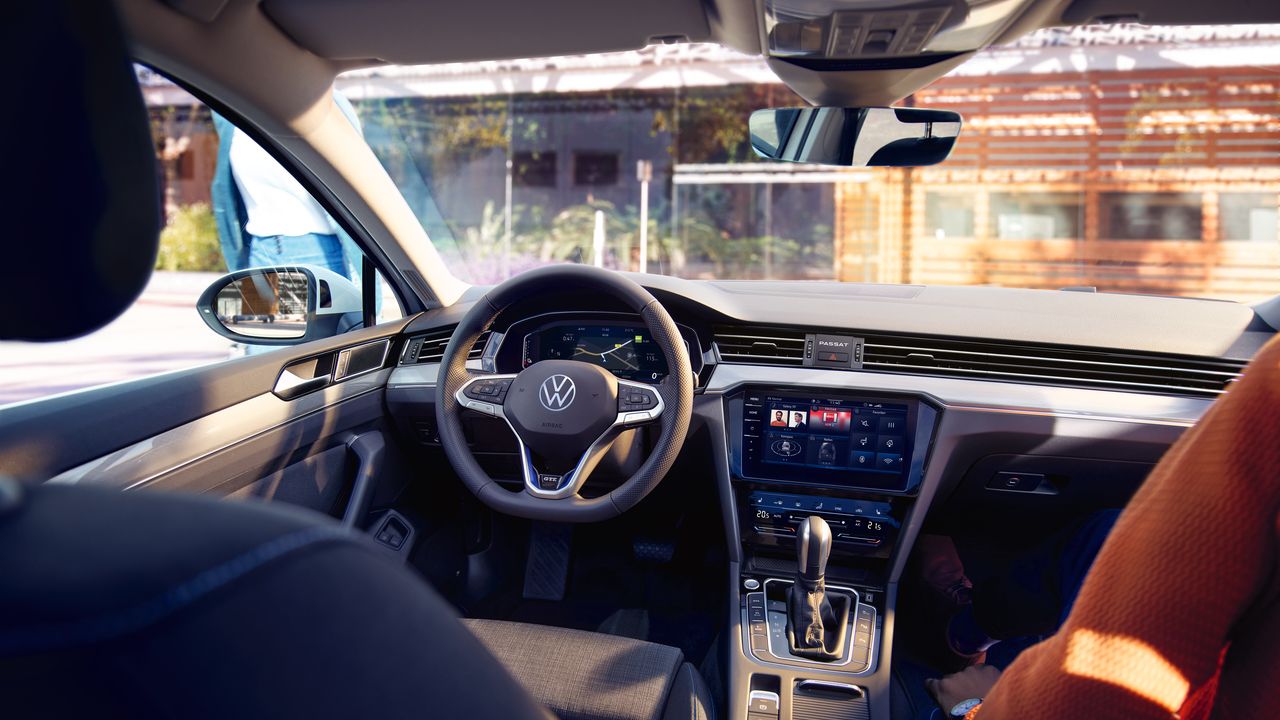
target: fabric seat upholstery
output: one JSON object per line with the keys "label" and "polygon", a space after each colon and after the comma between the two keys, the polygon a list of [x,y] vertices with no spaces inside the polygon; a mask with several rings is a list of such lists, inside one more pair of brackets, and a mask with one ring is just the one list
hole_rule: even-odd
{"label": "fabric seat upholstery", "polygon": [[535,698],[563,720],[708,720],[713,714],[709,693],[699,674],[678,649],[639,640],[583,631],[500,621],[468,619],[463,622]]}
{"label": "fabric seat upholstery", "polygon": [[547,714],[458,621],[453,609],[422,582],[362,536],[307,510],[255,503],[221,503],[200,497],[65,486],[32,486],[19,506],[0,513],[0,686],[6,718],[321,718],[401,717],[546,719]]}
{"label": "fabric seat upholstery", "polygon": [[712,706],[704,683],[679,650],[636,640],[571,630],[493,621],[458,621],[453,611],[425,584],[360,535],[303,509],[253,503],[221,503],[200,497],[67,486],[27,486],[23,501],[0,516],[0,698],[12,716],[170,718],[406,717],[544,719],[548,708],[564,720],[708,720]]}

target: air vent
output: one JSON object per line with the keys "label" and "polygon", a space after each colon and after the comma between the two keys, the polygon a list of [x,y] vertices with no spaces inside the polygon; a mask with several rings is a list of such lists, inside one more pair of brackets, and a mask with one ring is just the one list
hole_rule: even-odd
{"label": "air vent", "polygon": [[[1245,361],[1051,346],[1036,346],[1005,342],[931,337],[886,335],[854,330],[815,330],[811,332],[836,333],[864,338],[863,370],[1101,389],[1135,392],[1215,397],[1240,375]],[[790,353],[784,361],[737,344],[741,338],[790,338],[786,347],[803,349],[804,331],[755,328],[723,329],[715,338],[729,337],[733,350],[720,352],[724,363],[801,365],[803,353]]]}
{"label": "air vent", "polygon": [[721,328],[716,331],[713,337],[714,344],[722,361],[728,363],[803,366],[806,335],[803,330]]}
{"label": "air vent", "polygon": [[[426,334],[414,337],[409,340],[402,358],[402,364],[438,363],[442,360],[445,349],[457,326],[452,326]],[[485,332],[478,339],[468,354],[468,360],[479,360],[490,335],[489,331]]]}

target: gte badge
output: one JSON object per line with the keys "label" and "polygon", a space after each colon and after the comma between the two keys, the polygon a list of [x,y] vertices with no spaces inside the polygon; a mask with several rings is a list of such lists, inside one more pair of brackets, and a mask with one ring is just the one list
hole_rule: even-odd
{"label": "gte badge", "polygon": [[854,369],[862,367],[862,339],[854,337],[816,334],[807,336],[805,364],[820,367],[844,369]]}
{"label": "gte badge", "polygon": [[576,395],[576,388],[572,379],[562,374],[554,374],[544,380],[539,389],[539,398],[543,406],[549,411],[560,411],[570,407]]}

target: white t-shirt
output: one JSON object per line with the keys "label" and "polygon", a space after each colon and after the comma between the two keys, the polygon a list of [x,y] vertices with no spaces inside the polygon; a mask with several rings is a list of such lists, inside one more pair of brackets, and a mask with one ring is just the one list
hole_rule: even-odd
{"label": "white t-shirt", "polygon": [[236,128],[231,142],[230,161],[233,176],[244,202],[247,214],[246,232],[254,236],[267,237],[279,235],[296,236],[313,233],[328,235],[336,233],[335,225],[323,208],[297,180],[251,138]]}

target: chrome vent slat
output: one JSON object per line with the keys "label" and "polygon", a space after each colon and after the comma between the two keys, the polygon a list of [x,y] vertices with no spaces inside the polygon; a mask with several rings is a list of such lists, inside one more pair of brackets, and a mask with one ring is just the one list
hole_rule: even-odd
{"label": "chrome vent slat", "polygon": [[803,357],[771,356],[767,356],[733,353],[726,353],[722,351],[720,356],[728,361],[739,360],[747,364],[754,360],[763,360],[778,361],[796,364],[803,364]]}
{"label": "chrome vent slat", "polygon": [[1049,376],[1079,379],[1097,378],[1118,380],[1126,378],[1141,382],[1151,381],[1157,384],[1175,382],[1196,387],[1219,387],[1232,376],[1220,378],[1208,378],[1196,376],[1186,376],[1154,367],[1147,372],[1136,371],[1130,366],[1112,368],[1094,366],[1084,369],[1068,366],[1048,366],[1036,364],[1007,362],[985,362],[980,364],[952,362],[935,357],[933,363],[919,363],[910,356],[902,357],[868,353],[865,357],[864,365],[904,365],[927,368],[968,370],[975,372],[992,372],[1033,376]]}
{"label": "chrome vent slat", "polygon": [[[874,371],[980,379],[1139,392],[1215,397],[1240,375],[1245,363],[1239,360],[1188,357],[1071,347],[1026,345],[992,340],[888,335],[847,330],[753,327],[718,327],[713,338],[722,362],[790,366],[803,365],[806,334],[839,334],[863,338],[863,368]],[[760,352],[758,343],[772,343],[776,352]]]}
{"label": "chrome vent slat", "polygon": [[1001,358],[1017,360],[1093,366],[1109,368],[1129,368],[1150,371],[1179,372],[1188,372],[1218,375],[1224,378],[1233,378],[1239,375],[1239,370],[1225,369],[1216,370],[1187,367],[1177,367],[1169,365],[1148,365],[1144,364],[1068,358],[1049,357],[1040,355],[1025,355],[967,350],[933,348],[918,346],[864,343],[864,350],[869,357],[873,350],[901,350],[933,354],[937,360],[937,354],[950,355],[960,355],[989,358]]}
{"label": "chrome vent slat", "polygon": [[907,369],[916,374],[932,374],[942,372],[952,372],[969,376],[982,375],[1004,379],[1025,380],[1046,383],[1092,384],[1099,383],[1112,386],[1174,391],[1189,391],[1221,394],[1224,390],[1209,388],[1194,388],[1185,386],[1092,378],[1079,378],[1063,376],[1041,375],[1026,373],[1013,373],[967,368],[952,368],[933,366],[916,366],[898,363],[888,363],[869,361],[864,363],[864,368],[879,367],[895,369]]}

